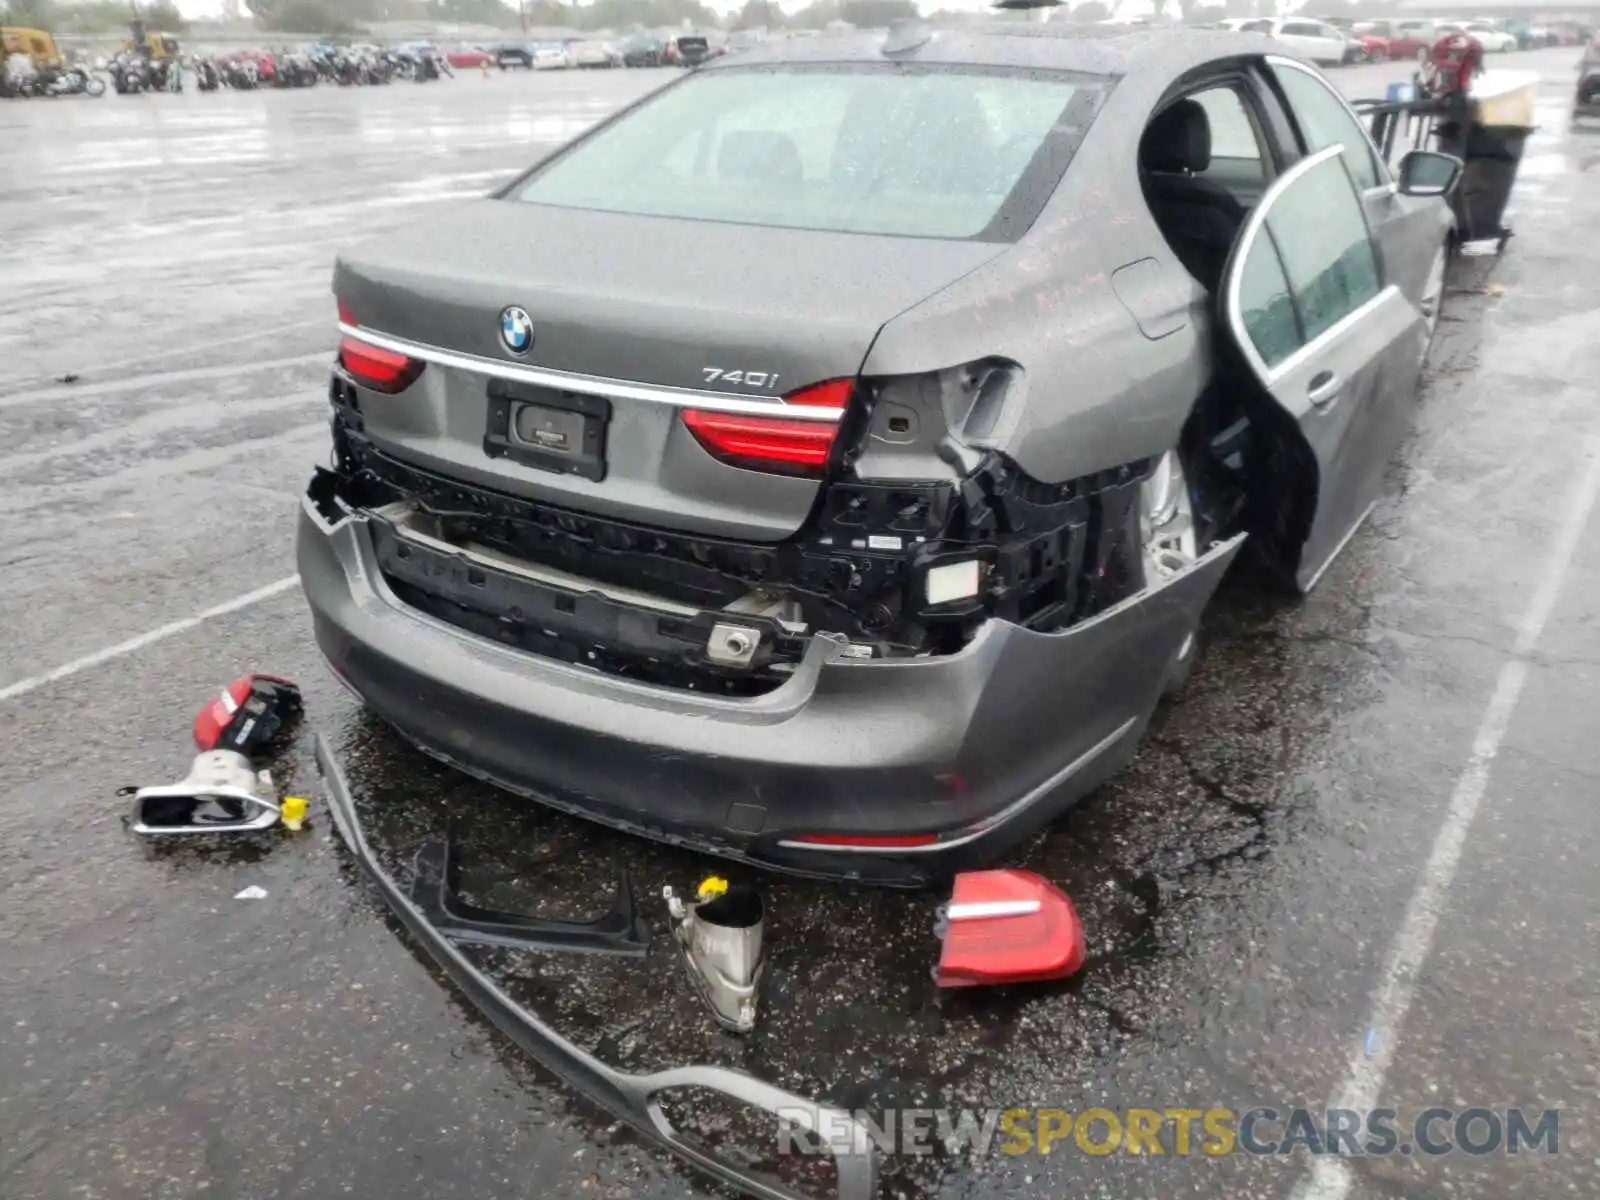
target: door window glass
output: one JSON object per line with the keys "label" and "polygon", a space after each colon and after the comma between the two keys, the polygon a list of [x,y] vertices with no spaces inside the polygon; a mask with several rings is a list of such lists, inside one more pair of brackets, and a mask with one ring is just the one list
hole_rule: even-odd
{"label": "door window glass", "polygon": [[1340,157],[1331,156],[1302,173],[1285,190],[1268,200],[1263,222],[1238,268],[1240,331],[1270,369],[1376,297],[1381,289],[1376,254],[1359,200]]}
{"label": "door window glass", "polygon": [[1279,364],[1303,344],[1287,280],[1275,246],[1270,236],[1264,231],[1256,237],[1240,268],[1239,306],[1245,333],[1266,366],[1270,368]]}
{"label": "door window glass", "polygon": [[1339,158],[1331,157],[1311,168],[1273,203],[1265,222],[1279,250],[1305,340],[1310,341],[1375,296],[1380,289],[1376,256],[1363,211]]}
{"label": "door window glass", "polygon": [[1316,77],[1305,71],[1282,67],[1275,72],[1306,142],[1308,151],[1317,151],[1333,145],[1340,145],[1351,175],[1362,190],[1372,188],[1385,181],[1380,172],[1376,152],[1366,131],[1334,92]]}

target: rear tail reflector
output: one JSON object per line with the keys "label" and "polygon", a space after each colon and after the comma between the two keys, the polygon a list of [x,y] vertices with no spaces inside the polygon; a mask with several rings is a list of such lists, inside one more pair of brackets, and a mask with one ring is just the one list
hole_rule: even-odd
{"label": "rear tail reflector", "polygon": [[363,387],[385,394],[397,394],[409,387],[422,373],[426,365],[423,361],[367,343],[355,337],[347,335],[341,339],[339,346],[339,362],[355,381]]}
{"label": "rear tail reflector", "polygon": [[[684,410],[683,421],[703,447],[715,457],[731,465],[766,472],[799,475],[819,475],[827,463],[837,432],[837,419],[830,414],[812,419],[781,416],[782,406],[774,405],[774,416],[741,414],[691,408]],[[853,392],[853,380],[845,379],[824,382],[786,394],[782,405],[842,411]]]}
{"label": "rear tail reflector", "polygon": [[892,849],[931,845],[937,842],[937,835],[929,833],[904,835],[834,835],[830,834],[802,835],[786,839],[786,844],[804,845],[819,848],[847,848],[851,849],[872,848]]}
{"label": "rear tail reflector", "polygon": [[940,987],[1006,984],[1064,978],[1081,969],[1087,957],[1085,932],[1068,896],[1048,880],[1026,870],[1007,869],[961,873],[956,877],[950,902],[942,909],[936,930],[944,941],[935,979]]}

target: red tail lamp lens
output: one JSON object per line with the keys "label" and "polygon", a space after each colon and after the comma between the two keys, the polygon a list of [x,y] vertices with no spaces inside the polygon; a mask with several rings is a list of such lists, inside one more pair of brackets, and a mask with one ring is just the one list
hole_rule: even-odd
{"label": "red tail lamp lens", "polygon": [[372,345],[351,336],[341,338],[339,349],[339,361],[346,371],[363,387],[385,394],[398,394],[408,387],[423,373],[426,363],[403,354]]}
{"label": "red tail lamp lens", "polygon": [[[836,420],[726,413],[699,409],[686,409],[683,414],[684,424],[713,456],[731,465],[776,473],[803,475],[820,474],[828,459],[839,427]],[[785,395],[783,404],[841,410],[847,405],[854,383],[850,379],[827,381]]]}
{"label": "red tail lamp lens", "polygon": [[838,379],[817,384],[788,393],[784,397],[784,403],[828,408],[845,409],[854,389],[854,379]]}

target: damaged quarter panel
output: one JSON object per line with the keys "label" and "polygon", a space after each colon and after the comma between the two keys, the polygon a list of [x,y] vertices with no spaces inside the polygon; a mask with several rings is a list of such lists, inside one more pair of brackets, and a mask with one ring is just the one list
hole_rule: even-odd
{"label": "damaged quarter panel", "polygon": [[[1081,477],[1114,465],[1157,457],[1172,447],[1209,374],[1209,328],[1204,291],[1179,264],[1140,197],[1136,135],[1160,97],[1165,80],[1133,75],[1109,89],[1060,185],[1028,233],[1015,246],[887,324],[872,349],[862,373],[871,376],[907,375],[986,358],[1011,359],[1026,373],[1027,391],[1010,397],[986,434],[964,439],[1001,451],[1036,480],[1053,483]],[[1115,272],[1151,260],[1157,271],[1142,267],[1136,315],[1112,285]]]}

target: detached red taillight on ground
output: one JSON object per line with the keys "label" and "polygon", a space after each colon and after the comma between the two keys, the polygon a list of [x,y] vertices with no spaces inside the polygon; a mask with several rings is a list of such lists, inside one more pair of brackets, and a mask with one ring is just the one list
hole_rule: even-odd
{"label": "detached red taillight on ground", "polygon": [[194,740],[198,751],[229,750],[251,757],[263,750],[288,722],[298,718],[303,708],[300,691],[296,684],[284,677],[257,673],[242,676],[224,687],[195,718],[193,725]]}
{"label": "detached red taillight on ground", "polygon": [[[723,462],[744,468],[784,474],[820,475],[827,462],[838,431],[838,419],[825,417],[801,418],[780,416],[781,406],[774,405],[774,416],[723,412],[691,408],[683,411],[684,424],[707,451]],[[834,410],[841,416],[855,387],[852,379],[839,379],[816,384],[784,395],[782,405]]]}
{"label": "detached red taillight on ground", "polygon": [[[404,391],[423,373],[426,365],[423,361],[373,345],[353,335],[345,334],[340,340],[338,357],[341,365],[360,386],[385,394],[397,394]],[[338,301],[339,321],[346,326],[358,326],[359,322],[345,302]]]}
{"label": "detached red taillight on ground", "polygon": [[961,873],[956,877],[950,902],[941,911],[939,927],[944,942],[935,978],[940,987],[1011,984],[1066,978],[1082,968],[1087,956],[1085,932],[1070,899],[1061,889],[1035,873],[1015,868]]}

